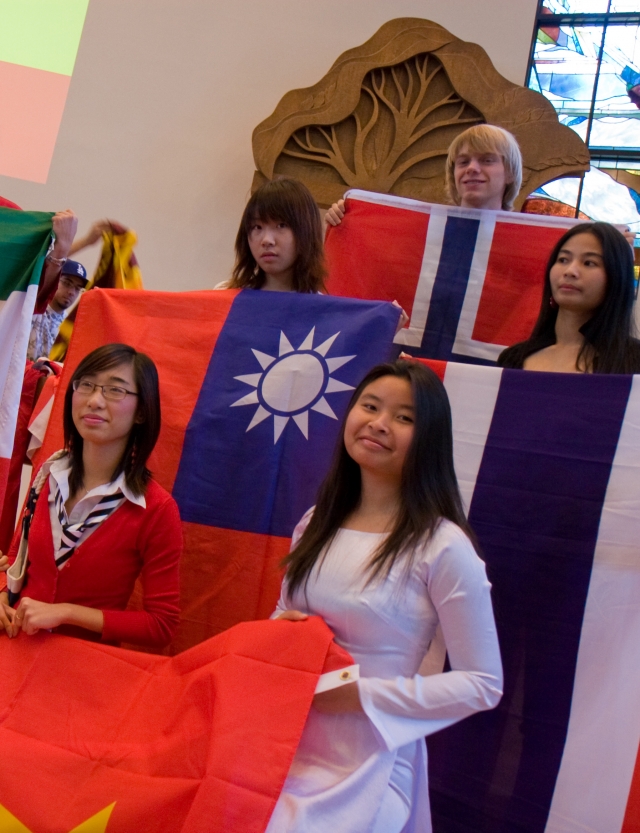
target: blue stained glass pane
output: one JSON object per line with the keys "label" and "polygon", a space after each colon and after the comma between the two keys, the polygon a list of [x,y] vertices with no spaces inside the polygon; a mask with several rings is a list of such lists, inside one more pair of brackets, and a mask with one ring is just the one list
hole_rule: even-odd
{"label": "blue stained glass pane", "polygon": [[[557,112],[561,122],[576,129],[590,113],[594,84],[603,33],[602,27],[546,27],[539,29],[534,54],[534,65],[529,86],[541,92],[550,100]],[[614,94],[625,86],[616,76]]]}
{"label": "blue stained glass pane", "polygon": [[606,32],[602,61],[594,109],[594,121],[589,143],[590,147],[625,148],[640,148],[640,46],[638,26],[609,26]]}
{"label": "blue stained glass pane", "polygon": [[[530,87],[544,94],[554,106],[561,122],[573,129],[586,141],[588,124],[587,120],[590,112],[603,32],[602,27],[545,27],[538,30]],[[594,119],[588,142],[590,147],[636,149],[640,152],[640,27],[633,25],[617,26],[609,25],[606,31],[593,114]]]}

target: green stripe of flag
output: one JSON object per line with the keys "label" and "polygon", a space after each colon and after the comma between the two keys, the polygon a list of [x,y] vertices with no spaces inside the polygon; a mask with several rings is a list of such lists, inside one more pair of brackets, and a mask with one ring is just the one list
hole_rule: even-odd
{"label": "green stripe of flag", "polygon": [[29,285],[38,283],[51,238],[53,213],[23,211],[0,207],[0,301],[5,301],[13,291],[25,291]]}
{"label": "green stripe of flag", "polygon": [[89,0],[0,0],[0,61],[7,62],[65,75],[72,76]]}

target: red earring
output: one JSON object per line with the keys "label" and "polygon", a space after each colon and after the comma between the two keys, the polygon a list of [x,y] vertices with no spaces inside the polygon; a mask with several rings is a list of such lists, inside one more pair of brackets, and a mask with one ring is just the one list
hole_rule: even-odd
{"label": "red earring", "polygon": [[549,302],[549,306],[553,309],[557,308],[558,305],[553,296],[550,296]]}

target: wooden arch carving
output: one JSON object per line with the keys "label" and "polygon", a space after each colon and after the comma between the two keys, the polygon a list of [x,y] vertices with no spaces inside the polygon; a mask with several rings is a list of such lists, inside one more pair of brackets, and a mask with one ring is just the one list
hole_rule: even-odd
{"label": "wooden arch carving", "polygon": [[398,18],[385,24],[365,44],[343,53],[320,81],[310,88],[290,91],[282,98],[272,115],[255,128],[252,141],[256,169],[253,188],[278,175],[291,175],[307,184],[320,206],[327,207],[351,187],[442,203],[447,201],[444,182],[444,167],[448,146],[457,134],[471,125],[486,122],[503,127],[515,135],[522,149],[524,164],[522,188],[514,207],[520,208],[527,195],[545,183],[562,176],[579,175],[590,168],[588,148],[575,132],[559,123],[552,105],[540,94],[510,82],[498,73],[481,46],[460,40],[438,24],[417,18]]}

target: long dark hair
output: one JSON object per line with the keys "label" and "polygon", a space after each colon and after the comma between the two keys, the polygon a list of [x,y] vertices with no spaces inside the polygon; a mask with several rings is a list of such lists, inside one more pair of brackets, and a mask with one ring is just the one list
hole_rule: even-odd
{"label": "long dark hair", "polygon": [[374,367],[361,382],[352,396],[336,448],[331,468],[320,489],[314,513],[298,544],[285,560],[288,591],[291,595],[299,587],[304,587],[325,546],[330,543],[342,524],[358,505],[361,495],[361,468],[347,453],[343,438],[346,418],[366,388],[373,382],[385,376],[392,376],[408,381],[412,389],[414,404],[414,434],[403,466],[400,490],[400,509],[393,528],[369,562],[369,581],[386,576],[399,558],[407,559],[407,570],[411,565],[416,546],[427,542],[443,517],[453,521],[474,541],[473,535],[466,520],[454,470],[451,410],[444,386],[434,372],[421,363],[400,360]]}
{"label": "long dark hair", "polygon": [[292,178],[283,177],[263,183],[251,196],[245,208],[235,242],[236,260],[229,286],[233,288],[249,288],[260,289],[265,284],[266,276],[263,270],[258,267],[249,247],[249,233],[252,225],[256,220],[286,223],[292,230],[296,244],[296,257],[293,268],[293,288],[296,292],[313,293],[324,289],[325,268],[321,218],[316,204],[308,188],[300,182]]}
{"label": "long dark hair", "polygon": [[640,357],[639,345],[633,337],[634,263],[630,245],[622,234],[613,226],[605,222],[580,223],[567,231],[558,241],[551,254],[546,268],[540,312],[529,339],[504,350],[497,363],[505,367],[521,367],[528,356],[556,342],[555,328],[558,311],[557,305],[551,303],[552,296],[550,280],[550,273],[562,249],[571,238],[579,234],[589,233],[595,236],[601,244],[604,269],[606,276],[606,288],[604,301],[594,312],[592,317],[579,329],[585,339],[576,362],[577,369],[586,371],[590,369],[597,373],[638,373]]}
{"label": "long dark hair", "polygon": [[102,346],[89,353],[80,363],[73,374],[65,394],[63,423],[65,447],[70,455],[71,470],[69,478],[70,494],[75,494],[83,484],[84,475],[83,456],[83,440],[73,421],[72,412],[73,382],[78,379],[104,371],[125,363],[132,367],[138,395],[137,419],[130,432],[124,452],[112,475],[112,480],[124,472],[127,485],[135,495],[144,495],[151,473],[145,465],[158,439],[161,423],[161,416],[158,374],[155,364],[146,354],[139,352],[129,345],[115,343]]}

